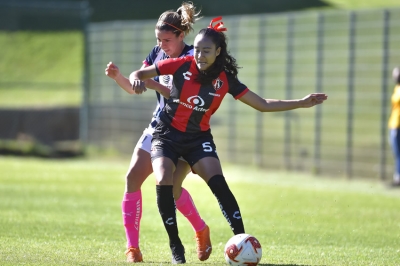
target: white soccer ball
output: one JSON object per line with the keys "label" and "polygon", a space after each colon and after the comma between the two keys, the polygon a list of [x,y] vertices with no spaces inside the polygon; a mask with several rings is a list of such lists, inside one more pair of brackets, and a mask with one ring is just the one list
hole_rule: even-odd
{"label": "white soccer ball", "polygon": [[235,266],[244,265],[249,266],[253,266],[257,265],[260,261],[262,257],[262,250],[260,242],[253,236],[248,234],[238,234],[229,239],[225,246],[224,250],[224,254],[226,262],[230,265]]}

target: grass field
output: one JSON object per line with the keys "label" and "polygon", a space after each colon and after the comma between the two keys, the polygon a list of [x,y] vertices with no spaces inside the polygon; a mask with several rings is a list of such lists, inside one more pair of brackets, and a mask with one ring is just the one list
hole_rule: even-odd
{"label": "grass field", "polygon": [[[247,232],[256,236],[261,242],[263,249],[263,258],[260,265],[400,265],[400,194],[398,190],[388,189],[376,183],[312,178],[304,175],[268,172],[249,167],[224,165],[225,175],[241,207]],[[30,158],[0,157],[0,249],[0,265],[127,265],[124,261],[125,237],[122,224],[120,205],[124,186],[124,175],[128,162],[124,160],[79,159],[73,160],[47,160]],[[214,251],[207,262],[197,261],[192,228],[178,212],[178,220],[181,238],[186,248],[188,265],[224,265],[223,250],[224,244],[232,235],[220,211],[216,201],[207,187],[197,176],[189,176],[184,185],[189,190],[202,216],[210,226]],[[156,207],[154,180],[151,176],[144,184],[142,189],[144,205],[140,242],[145,261],[142,265],[170,265],[170,257],[167,238]]]}

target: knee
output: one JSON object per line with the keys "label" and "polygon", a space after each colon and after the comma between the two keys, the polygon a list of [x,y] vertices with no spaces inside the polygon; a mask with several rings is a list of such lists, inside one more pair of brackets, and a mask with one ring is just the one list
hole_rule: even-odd
{"label": "knee", "polygon": [[211,177],[208,182],[207,184],[211,189],[214,193],[214,190],[218,191],[219,190],[223,190],[227,188],[229,189],[225,179],[223,175],[216,175],[212,177]]}
{"label": "knee", "polygon": [[182,187],[180,186],[176,186],[174,183],[173,190],[174,199],[177,200],[181,197],[182,191]]}
{"label": "knee", "polygon": [[159,172],[155,171],[154,173],[156,178],[156,181],[157,185],[173,185],[173,178],[172,173],[166,172]]}

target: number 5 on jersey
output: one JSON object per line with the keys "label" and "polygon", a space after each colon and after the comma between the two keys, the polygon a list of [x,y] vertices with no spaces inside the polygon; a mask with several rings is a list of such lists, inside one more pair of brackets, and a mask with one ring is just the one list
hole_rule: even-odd
{"label": "number 5 on jersey", "polygon": [[202,143],[202,144],[204,152],[212,152],[213,150],[212,146],[211,148],[211,143],[209,142],[206,142]]}

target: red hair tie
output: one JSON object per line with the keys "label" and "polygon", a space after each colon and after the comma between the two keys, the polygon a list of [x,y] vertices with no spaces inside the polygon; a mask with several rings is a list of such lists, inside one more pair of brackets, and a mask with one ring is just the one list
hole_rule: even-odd
{"label": "red hair tie", "polygon": [[[210,23],[208,27],[209,28],[213,29],[218,32],[227,31],[227,30],[228,29],[224,28],[224,25],[222,21],[219,20],[222,20],[222,16],[214,18],[213,18]],[[213,25],[213,23],[218,22],[216,21],[221,21],[217,23],[218,24]]]}

